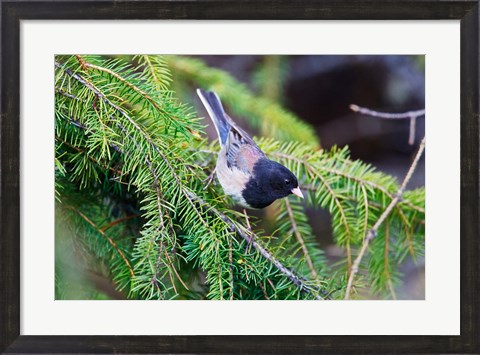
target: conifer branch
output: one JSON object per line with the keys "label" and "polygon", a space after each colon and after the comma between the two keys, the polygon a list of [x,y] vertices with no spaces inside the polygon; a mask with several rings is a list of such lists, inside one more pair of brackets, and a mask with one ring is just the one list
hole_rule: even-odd
{"label": "conifer branch", "polygon": [[[166,158],[161,152],[156,144],[152,140],[148,134],[122,109],[113,103],[97,88],[79,75],[72,72],[68,69],[62,67],[60,63],[55,63],[57,67],[61,68],[69,75],[91,90],[107,104],[113,108],[129,121],[128,122],[137,129],[162,158],[169,167],[178,184],[181,185],[181,182],[178,178],[174,170]],[[161,224],[164,228],[163,213],[160,202],[160,197],[161,193],[159,187],[158,177],[155,172],[149,159],[145,157],[145,162],[151,172],[155,182],[155,188],[157,192],[157,202],[159,210],[159,216],[161,220]],[[165,251],[166,258],[169,265],[168,270],[171,274],[171,268],[184,287],[188,290],[187,286],[178,273],[168,253]],[[118,122],[116,124],[125,135],[131,138],[133,143],[140,149],[135,141],[124,127]],[[94,68],[100,70],[98,66],[92,65],[84,61],[83,66]],[[176,291],[172,276],[170,275],[172,282],[172,286]],[[160,249],[164,249],[163,242],[163,237],[160,248]],[[105,70],[113,75],[115,75],[115,73],[108,70]],[[157,278],[155,274],[153,278]],[[157,286],[159,285],[155,282]]]}
{"label": "conifer branch", "polygon": [[285,202],[285,203],[289,218],[292,225],[292,228],[297,240],[301,247],[306,260],[308,266],[314,279],[318,278],[318,275],[316,271],[309,253],[301,234],[300,233],[297,226],[289,200],[286,197]]}
{"label": "conifer branch", "polygon": [[158,88],[159,84],[160,81],[157,76],[155,72],[155,70],[149,58],[149,56],[145,55],[141,57],[143,57],[149,70],[150,70],[152,77],[157,85]]}
{"label": "conifer branch", "polygon": [[396,296],[393,285],[389,269],[389,242],[390,236],[389,229],[389,225],[387,222],[385,225],[385,232],[384,253],[384,265],[385,275],[387,279],[388,286],[390,290],[393,299],[396,299]]}
{"label": "conifer branch", "polygon": [[389,215],[398,202],[401,200],[403,193],[415,170],[419,160],[422,155],[425,148],[425,136],[422,140],[418,150],[414,159],[402,183],[394,198],[390,203],[374,225],[369,231],[364,239],[362,247],[358,255],[353,264],[352,271],[349,276],[345,297],[346,300],[350,299],[350,295],[353,283],[353,280],[357,272],[358,272],[360,263],[369,245],[370,241],[374,239],[377,233],[378,228],[379,228]]}
{"label": "conifer branch", "polygon": [[304,165],[306,169],[313,181],[316,176],[326,188],[333,199],[335,203],[340,214],[340,219],[345,231],[346,235],[346,243],[345,243],[347,254],[347,274],[350,274],[351,264],[351,250],[350,246],[352,237],[349,224],[348,225],[346,214],[340,200],[332,187],[325,178],[325,177],[318,173],[308,162],[298,158],[281,153],[277,153],[278,156],[286,158],[286,157],[299,163]]}
{"label": "conifer branch", "polygon": [[75,79],[83,85],[85,86],[93,92],[99,97],[108,105],[114,109],[129,121],[130,124],[135,127],[138,131],[142,133],[145,138],[151,143],[151,139],[133,119],[122,109],[109,100],[104,94],[91,83],[78,74],[74,73],[69,69],[64,67],[59,63],[55,61],[55,66],[65,71],[65,73]]}
{"label": "conifer branch", "polygon": [[[156,194],[157,199],[156,199],[158,211],[159,216],[161,221],[160,225],[162,229],[165,229],[164,213],[168,219],[169,218],[169,214],[167,209],[162,208],[161,202],[161,198],[162,194],[160,188],[160,183],[158,177],[153,168],[151,163],[146,158],[146,162],[151,172],[154,179]],[[181,277],[175,267],[174,263],[165,247],[164,242],[162,237],[161,242],[160,249],[163,250],[168,266],[169,264],[168,270],[172,285],[176,294],[177,292],[174,281],[170,269],[171,268],[179,281],[186,290],[190,290],[186,284]],[[158,273],[158,267],[161,253],[159,253],[157,262],[156,271],[155,275]],[[173,230],[171,224],[169,224],[169,227],[173,233]]]}
{"label": "conifer branch", "polygon": [[[107,165],[107,163],[100,162],[96,159],[87,153],[86,150],[77,147],[57,136],[54,138],[59,141],[63,144],[74,150],[79,153],[84,154],[88,157],[89,160],[105,169],[107,169],[111,171],[119,176],[123,175],[121,171],[111,166]],[[79,128],[86,129],[86,127],[85,127],[81,127]],[[74,125],[74,121],[70,121],[73,123]]]}
{"label": "conifer branch", "polygon": [[[155,56],[157,66],[154,65],[152,58],[148,55],[139,55],[139,61],[144,61],[145,65],[150,73],[153,80],[158,91],[167,89],[167,84],[164,83],[165,80],[168,84],[171,80],[170,74],[163,61],[161,61],[159,56]],[[159,71],[158,65],[160,64],[162,66],[160,74]]]}
{"label": "conifer branch", "polygon": [[[125,78],[117,73],[107,68],[93,64],[88,62],[80,56],[76,54],[76,58],[77,58],[81,64],[85,71],[88,68],[94,69],[108,74],[120,81],[139,94],[161,113],[165,114],[167,113],[164,107],[160,105],[157,101],[146,92],[137,86],[133,84]],[[190,129],[189,127],[185,127],[195,136],[199,136],[198,132]],[[147,63],[151,66],[150,62]],[[177,117],[173,117],[174,119]],[[155,79],[158,80],[158,78]]]}
{"label": "conifer branch", "polygon": [[[224,214],[214,207],[210,205],[201,198],[188,190],[188,193],[191,198],[199,202],[202,206],[206,207],[208,213],[212,213],[219,217],[228,225],[230,230],[238,235],[253,246],[261,255],[267,259],[296,286],[303,292],[312,294],[311,288],[305,284],[304,279],[298,276],[293,272],[277,260],[268,250],[263,247],[256,241],[254,235],[253,238],[246,233],[241,229],[235,225],[236,224]],[[318,295],[313,295],[318,299],[324,299]]]}
{"label": "conifer branch", "polygon": [[[314,168],[327,173],[340,176],[356,182],[362,185],[368,185],[375,189],[380,191],[392,200],[395,196],[383,186],[371,180],[364,179],[344,171],[326,166],[322,165]],[[309,165],[308,161],[308,157],[299,157],[277,150],[271,150],[267,153],[272,156],[296,162],[302,165]],[[406,200],[403,200],[398,203],[403,204],[425,215],[425,209]],[[216,156],[219,152],[209,149],[204,148],[202,149],[197,149],[194,151]],[[302,184],[300,188],[313,191],[318,190],[317,186],[309,184]]]}
{"label": "conifer branch", "polygon": [[[65,72],[90,89],[106,103],[116,110],[132,124],[161,158],[167,166],[170,171],[172,176],[180,188],[180,189],[188,202],[204,226],[209,230],[212,236],[216,235],[202,216],[195,206],[191,198],[191,192],[186,189],[183,185],[175,170],[172,166],[167,158],[146,132],[123,110],[110,101],[101,91],[94,87],[94,85],[90,83],[79,75],[74,73],[64,67]],[[145,161],[153,175],[155,181],[158,181],[154,171],[150,160],[146,157]],[[130,136],[126,128],[117,122],[117,125],[126,136]],[[92,66],[85,62],[85,65],[99,70],[100,67],[96,66]],[[177,276],[179,276],[172,263],[171,266]],[[184,282],[179,278],[180,281],[184,286],[188,290]],[[158,183],[156,184],[157,192],[158,197]],[[131,137],[133,143],[136,144],[134,139]],[[161,210],[158,216],[162,216]],[[57,67],[62,67],[59,63]],[[174,284],[171,285],[175,288]],[[111,72],[108,69],[107,72]]]}
{"label": "conifer branch", "polygon": [[351,233],[349,224],[348,224],[345,211],[338,197],[332,187],[322,175],[315,172],[309,164],[305,164],[306,167],[312,177],[316,175],[322,183],[327,189],[334,200],[340,214],[342,223],[343,223],[345,229],[346,237],[347,264],[347,274],[351,273],[350,272],[351,266],[351,250],[350,246],[352,238],[352,234]]}
{"label": "conifer branch", "polygon": [[360,185],[361,187],[365,212],[364,223],[363,235],[366,235],[367,233],[368,224],[369,214],[369,203],[367,193],[365,187],[365,186],[362,182]]}
{"label": "conifer branch", "polygon": [[[318,153],[303,153],[302,149],[292,148],[288,145],[280,147],[260,141],[260,145],[264,148],[267,154],[282,159],[298,176],[302,176],[300,183],[300,188],[310,191],[314,194],[314,204],[320,203],[331,211],[332,215],[337,215],[340,225],[359,226],[354,229],[361,239],[355,237],[353,245],[345,230],[338,232],[342,239],[342,244],[346,252],[347,270],[352,268],[353,263],[351,257],[354,244],[361,243],[367,234],[369,226],[369,220],[373,215],[380,214],[390,201],[395,200],[395,193],[392,189],[399,190],[395,183],[387,184],[380,174],[360,169],[354,167],[355,162]],[[413,228],[412,222],[422,224],[422,220],[414,220],[415,212],[407,218],[406,213],[412,210],[424,214],[424,208],[416,204],[415,200],[410,201],[407,197],[395,203],[395,217],[391,223],[401,223],[406,230],[406,240],[409,252],[414,256],[415,252],[411,232],[408,228]],[[326,187],[326,191],[331,197],[331,201],[336,206],[333,210],[330,202],[324,202],[323,192],[317,196],[322,185]],[[347,215],[342,206],[358,206],[355,211],[364,211],[359,215]],[[204,154],[216,154],[212,150],[203,149]],[[343,187],[345,185],[350,187],[347,192]],[[350,180],[356,184],[350,184],[344,180]]]}
{"label": "conifer branch", "polygon": [[408,225],[409,225],[408,221],[406,217],[400,208],[398,208],[398,203],[396,207],[396,208],[399,214],[399,215],[403,222],[405,226],[405,232],[407,240],[408,248],[409,251],[413,258],[414,256],[415,258],[415,248],[413,242],[412,237],[408,230]]}
{"label": "conifer branch", "polygon": [[[169,216],[167,209],[162,208],[161,202],[162,194],[160,187],[159,179],[154,169],[151,161],[147,158],[145,158],[145,162],[149,169],[153,177],[154,181],[154,185],[156,192],[156,201],[158,210],[158,214],[160,219],[160,228],[165,229],[164,213],[168,218]],[[171,280],[172,286],[174,289],[175,293],[179,293],[176,289],[174,281],[170,269],[172,269],[176,276],[179,281],[186,290],[190,290],[186,284],[181,277],[176,269],[174,264],[168,252],[165,248],[163,238],[161,239],[160,251],[163,250],[165,256],[167,261],[169,276]],[[117,124],[119,127],[126,136],[131,138],[134,144],[139,149],[137,144],[123,126],[118,123]],[[158,254],[156,269],[154,277],[156,277],[158,271],[158,267],[160,259],[160,253]],[[154,146],[158,151],[158,147],[149,139],[150,144]],[[173,233],[173,227],[170,224],[170,228]],[[157,228],[157,233],[161,232]],[[178,177],[176,177],[178,183]]]}
{"label": "conifer branch", "polygon": [[[81,59],[82,67],[86,69],[89,68],[104,72],[114,77],[135,91],[141,95],[151,104],[157,109],[163,113],[165,113],[164,107],[162,107],[147,93],[131,83],[123,77],[117,73],[109,69],[86,62],[84,59]],[[77,59],[81,56],[77,56],[76,55]]]}
{"label": "conifer branch", "polygon": [[[128,121],[144,138],[159,155],[166,164],[171,172],[173,177],[180,187],[182,184],[175,171],[166,157],[160,150],[158,146],[154,143],[151,137],[122,109],[113,103],[100,91],[93,85],[79,75],[72,72],[68,68],[63,68],[60,64],[56,62],[55,65],[60,68],[61,68],[70,76],[74,78],[82,84],[91,90],[102,99],[105,103],[109,105],[117,111],[124,117],[125,117]],[[94,65],[84,62],[85,66],[94,68],[100,70],[105,69]],[[124,133],[128,135],[127,131],[119,122],[117,125]],[[110,73],[114,76],[117,74],[107,69],[104,70],[109,73]],[[143,90],[138,89],[141,94],[143,95]],[[147,164],[151,164],[147,158]],[[185,196],[188,200],[188,195],[185,194]],[[149,100],[153,100],[150,97]],[[134,140],[131,141],[135,142]]]}
{"label": "conifer branch", "polygon": [[228,253],[228,259],[230,266],[230,300],[233,300],[234,298],[234,292],[233,294],[234,286],[234,282],[233,263],[233,248],[231,239],[229,239],[228,242],[228,248],[229,246]]}
{"label": "conifer branch", "polygon": [[84,214],[80,211],[72,206],[65,206],[68,208],[73,211],[86,221],[89,224],[103,237],[107,239],[111,246],[115,249],[122,259],[129,270],[131,276],[133,277],[135,276],[134,271],[130,263],[123,252],[117,245],[110,237],[106,235],[105,231],[100,228],[90,219]]}
{"label": "conifer branch", "polygon": [[[335,175],[341,176],[361,184],[365,184],[370,186],[382,192],[392,200],[394,199],[394,195],[390,192],[383,186],[371,180],[363,179],[338,169],[322,166],[317,169]],[[309,165],[308,161],[282,152],[274,152],[269,153],[275,156],[294,161],[304,165]],[[425,214],[425,209],[421,207],[414,204],[407,200],[404,200],[399,203],[404,204],[413,209],[421,213]],[[313,185],[306,184],[301,187],[309,190],[314,191],[319,188]]]}
{"label": "conifer branch", "polygon": [[[207,229],[211,229],[210,228],[199,212],[195,207],[192,201],[192,194],[195,199],[202,201],[199,197],[184,188],[175,171],[168,160],[151,139],[125,112],[112,103],[100,92],[95,90],[95,93],[101,97],[104,101],[122,113],[122,115],[128,119],[142,134],[160,156],[169,168],[174,178],[180,187],[181,190],[197,215]],[[269,260],[283,273],[302,291],[307,293],[311,292],[310,290],[295,274],[285,267],[266,250],[257,243],[254,243],[254,247],[262,255]],[[75,74],[71,73],[71,75],[82,83],[94,90],[93,85],[90,85],[79,76]],[[248,236],[236,228],[237,233],[244,238],[248,238]],[[86,66],[100,70],[100,67],[86,63]],[[219,216],[225,221],[226,215],[220,215],[218,210],[214,209]],[[216,234],[211,231],[211,235],[213,236]],[[116,73],[111,72],[112,76]],[[230,221],[229,223],[234,223]]]}

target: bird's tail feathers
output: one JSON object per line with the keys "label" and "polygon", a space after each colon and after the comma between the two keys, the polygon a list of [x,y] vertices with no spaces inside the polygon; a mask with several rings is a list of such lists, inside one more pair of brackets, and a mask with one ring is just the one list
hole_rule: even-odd
{"label": "bird's tail feathers", "polygon": [[231,120],[226,114],[224,110],[221,102],[219,98],[215,92],[207,92],[201,89],[197,89],[197,93],[211,118],[217,131],[221,144],[223,146],[226,142],[231,125]]}

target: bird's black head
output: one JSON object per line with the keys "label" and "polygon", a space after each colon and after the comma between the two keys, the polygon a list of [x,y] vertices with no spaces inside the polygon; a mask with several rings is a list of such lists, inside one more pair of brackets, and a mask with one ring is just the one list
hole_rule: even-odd
{"label": "bird's black head", "polygon": [[276,162],[270,161],[271,165],[271,169],[268,176],[268,180],[272,193],[278,198],[282,198],[287,196],[291,194],[293,189],[298,187],[298,183],[297,179],[293,173],[288,169],[284,166]]}
{"label": "bird's black head", "polygon": [[242,194],[246,202],[253,208],[263,208],[269,205],[276,200],[298,192],[302,198],[301,193],[298,187],[298,181],[294,174],[284,166],[278,163],[265,158],[259,160],[255,165],[253,169],[253,175],[247,184],[245,189]]}

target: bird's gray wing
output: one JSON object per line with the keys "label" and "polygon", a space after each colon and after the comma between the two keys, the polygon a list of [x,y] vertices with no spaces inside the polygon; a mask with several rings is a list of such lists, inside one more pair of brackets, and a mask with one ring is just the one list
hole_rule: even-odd
{"label": "bird's gray wing", "polygon": [[254,164],[261,158],[265,157],[265,155],[249,135],[235,124],[232,120],[231,123],[231,127],[229,131],[225,146],[226,160],[228,168],[235,167],[246,173],[252,173]]}

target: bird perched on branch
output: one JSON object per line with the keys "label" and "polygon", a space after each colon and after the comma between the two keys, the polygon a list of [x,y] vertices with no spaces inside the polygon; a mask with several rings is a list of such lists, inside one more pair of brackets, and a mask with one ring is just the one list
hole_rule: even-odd
{"label": "bird perched on branch", "polygon": [[225,193],[230,196],[240,205],[245,208],[261,209],[266,207],[276,200],[294,194],[303,198],[297,179],[293,173],[284,166],[267,158],[251,137],[232,120],[225,112],[218,96],[215,92],[206,92],[197,88],[197,93],[213,122],[217,132],[221,146],[215,170],[219,181]]}

